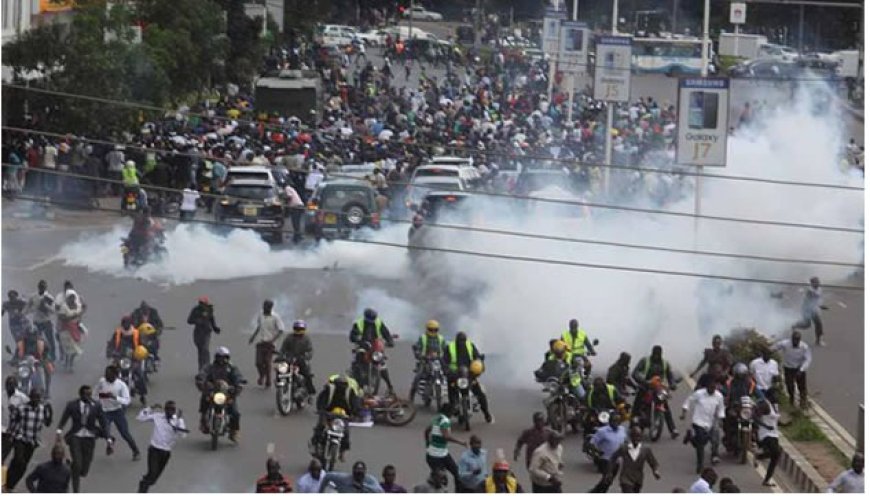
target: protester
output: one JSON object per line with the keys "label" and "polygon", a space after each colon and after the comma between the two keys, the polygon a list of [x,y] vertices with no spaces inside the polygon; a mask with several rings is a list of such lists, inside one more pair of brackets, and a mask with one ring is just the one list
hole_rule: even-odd
{"label": "protester", "polygon": [[834,492],[849,493],[864,493],[864,476],[863,472],[864,464],[864,455],[859,453],[853,456],[851,463],[851,468],[840,473],[830,484],[826,490],[830,493]]}
{"label": "protester", "polygon": [[2,492],[12,492],[25,473],[28,465],[36,449],[40,443],[40,437],[43,427],[49,427],[52,419],[50,406],[42,403],[42,392],[35,387],[29,394],[29,402],[22,404],[10,412],[10,423],[8,429],[9,436],[12,440],[13,458],[8,468],[6,482]]}
{"label": "protester", "polygon": [[528,469],[530,463],[532,454],[536,448],[545,443],[549,435],[549,431],[546,427],[546,421],[544,413],[540,412],[535,412],[533,416],[533,427],[524,431],[516,441],[513,458],[516,462],[518,459],[521,447],[524,445],[526,446],[525,455],[525,464]]}
{"label": "protester", "polygon": [[107,438],[107,423],[101,405],[92,399],[92,387],[83,384],[79,389],[79,398],[68,403],[65,408],[58,424],[58,430],[63,431],[67,421],[71,420],[71,427],[64,437],[65,442],[69,446],[71,462],[72,489],[74,493],[80,492],[80,479],[87,476],[94,456],[97,438]]}
{"label": "protester", "polygon": [[307,471],[296,480],[296,492],[301,493],[315,493],[320,492],[321,484],[326,473],[322,468],[321,462],[315,458],[310,461]]}
{"label": "protester", "polygon": [[700,471],[700,476],[690,487],[688,491],[690,493],[713,493],[713,488],[718,478],[718,476],[712,468],[708,467]]}
{"label": "protester", "polygon": [[478,492],[482,487],[484,481],[488,476],[487,450],[483,449],[481,439],[476,435],[471,435],[469,442],[470,447],[461,454],[458,466],[459,481],[460,483],[459,492],[468,493]]}
{"label": "protester", "polygon": [[266,463],[267,473],[258,479],[256,483],[256,493],[288,493],[293,491],[292,482],[285,476],[280,473],[280,465],[278,461],[270,457]]}
{"label": "protester", "polygon": [[166,402],[162,408],[158,405],[143,409],[137,416],[137,420],[141,422],[152,422],[154,425],[148,451],[147,464],[148,470],[139,483],[139,493],[147,493],[149,488],[155,484],[164,470],[171,456],[172,450],[179,439],[185,437],[188,431],[184,421],[177,413],[176,403],[171,400]]}
{"label": "protester", "polygon": [[32,493],[68,493],[71,477],[71,471],[64,461],[65,453],[63,445],[58,443],[52,448],[50,461],[38,465],[27,477],[25,481],[28,491]]}
{"label": "protester", "polygon": [[562,446],[561,444],[562,436],[555,432],[549,432],[547,442],[536,448],[532,455],[529,468],[529,472],[532,483],[532,491],[535,493],[562,493],[562,471],[563,467],[562,458]]}
{"label": "protester", "polygon": [[383,479],[380,484],[385,493],[407,493],[408,491],[403,487],[399,485],[395,482],[396,478],[396,468],[392,465],[386,465],[383,470],[382,475]]}

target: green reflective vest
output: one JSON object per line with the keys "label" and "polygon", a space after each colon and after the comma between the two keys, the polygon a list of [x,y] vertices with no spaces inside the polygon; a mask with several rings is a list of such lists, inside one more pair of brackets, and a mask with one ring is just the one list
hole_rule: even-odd
{"label": "green reflective vest", "polygon": [[[425,356],[429,350],[427,350],[427,345],[429,340],[427,334],[423,334],[420,338],[419,345],[420,352],[422,356]],[[438,341],[437,350],[439,356],[440,356],[443,348],[444,342],[445,341],[443,335],[437,334],[437,343]]]}
{"label": "green reflective vest", "polygon": [[[361,390],[357,381],[353,378],[349,376],[345,376],[349,386],[347,390],[348,392],[347,401],[350,402],[349,396],[351,390],[358,396],[362,395],[361,394]],[[328,381],[330,389],[329,398],[329,403],[331,403],[335,387],[334,381],[342,375],[338,374],[334,374],[328,377]]]}
{"label": "green reflective vest", "polygon": [[[612,404],[615,406],[615,387],[609,384],[606,384],[608,396]],[[587,393],[587,406],[591,408],[592,406],[592,396],[594,391],[594,390]]]}
{"label": "green reflective vest", "polygon": [[[382,332],[383,324],[380,318],[376,318],[374,323],[376,332],[376,338],[385,339]],[[365,320],[363,318],[359,318],[355,324],[355,332],[357,336],[362,336],[365,324]]]}
{"label": "green reflective vest", "polygon": [[[649,357],[644,358],[645,364],[643,371],[644,378],[649,379],[648,375],[650,368],[650,363],[651,361]],[[669,366],[668,362],[662,359],[663,367],[663,380],[667,379],[668,374]]]}
{"label": "green reflective vest", "polygon": [[572,337],[570,330],[566,330],[562,335],[562,339],[568,346],[568,351],[575,355],[582,356],[586,356],[586,345],[587,335],[584,330],[578,329],[576,338]]}
{"label": "green reflective vest", "polygon": [[135,186],[139,184],[137,171],[135,167],[127,167],[125,166],[122,170],[122,174],[123,184],[126,186]]}
{"label": "green reflective vest", "polygon": [[[449,367],[450,371],[454,372],[458,370],[457,353],[457,349],[456,342],[454,341],[448,345],[449,359]],[[466,340],[466,348],[469,359],[473,359],[473,345],[470,340]]]}

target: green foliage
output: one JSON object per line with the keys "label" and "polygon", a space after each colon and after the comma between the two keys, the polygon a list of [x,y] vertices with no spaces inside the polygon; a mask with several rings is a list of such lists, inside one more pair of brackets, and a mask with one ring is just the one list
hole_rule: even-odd
{"label": "green foliage", "polygon": [[[748,365],[753,359],[759,356],[762,350],[770,348],[772,344],[768,338],[760,333],[755,328],[737,328],[732,330],[729,334],[723,337],[723,341],[725,345],[731,353],[735,362],[742,362]],[[774,352],[774,359],[779,360]]]}

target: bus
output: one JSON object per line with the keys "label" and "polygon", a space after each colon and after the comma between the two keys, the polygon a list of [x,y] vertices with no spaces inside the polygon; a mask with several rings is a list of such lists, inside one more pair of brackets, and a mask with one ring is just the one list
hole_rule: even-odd
{"label": "bus", "polygon": [[[683,39],[643,38],[635,37],[633,41],[632,54],[632,72],[637,73],[662,73],[670,75],[701,75],[702,40],[698,39]],[[713,57],[712,42],[708,42],[708,63],[712,63]]]}

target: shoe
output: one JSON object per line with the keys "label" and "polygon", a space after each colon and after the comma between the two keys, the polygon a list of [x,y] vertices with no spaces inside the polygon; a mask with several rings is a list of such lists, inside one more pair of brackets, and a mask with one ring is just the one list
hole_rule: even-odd
{"label": "shoe", "polygon": [[676,431],[672,431],[670,434],[672,440],[674,440],[678,438],[679,437],[679,433]]}
{"label": "shoe", "polygon": [[107,445],[106,450],[106,456],[110,456],[114,453],[114,449],[112,445]]}
{"label": "shoe", "polygon": [[720,460],[718,456],[716,455],[714,455],[713,457],[712,455],[711,462],[714,466],[715,465],[719,464]]}
{"label": "shoe", "polygon": [[229,434],[229,439],[234,443],[238,444],[239,440],[239,436],[238,431],[231,431]]}
{"label": "shoe", "polygon": [[776,487],[776,483],[772,481],[763,481],[762,485],[766,487]]}
{"label": "shoe", "polygon": [[264,380],[262,376],[258,378],[257,382],[258,386],[263,386]]}
{"label": "shoe", "polygon": [[485,414],[485,419],[488,424],[492,424],[494,423],[494,419],[492,415],[488,413]]}
{"label": "shoe", "polygon": [[139,452],[135,452],[132,457],[133,461],[138,461],[140,458],[141,457]]}
{"label": "shoe", "polygon": [[821,347],[825,347],[827,346],[825,342],[826,341],[821,340],[816,343],[816,345]]}

